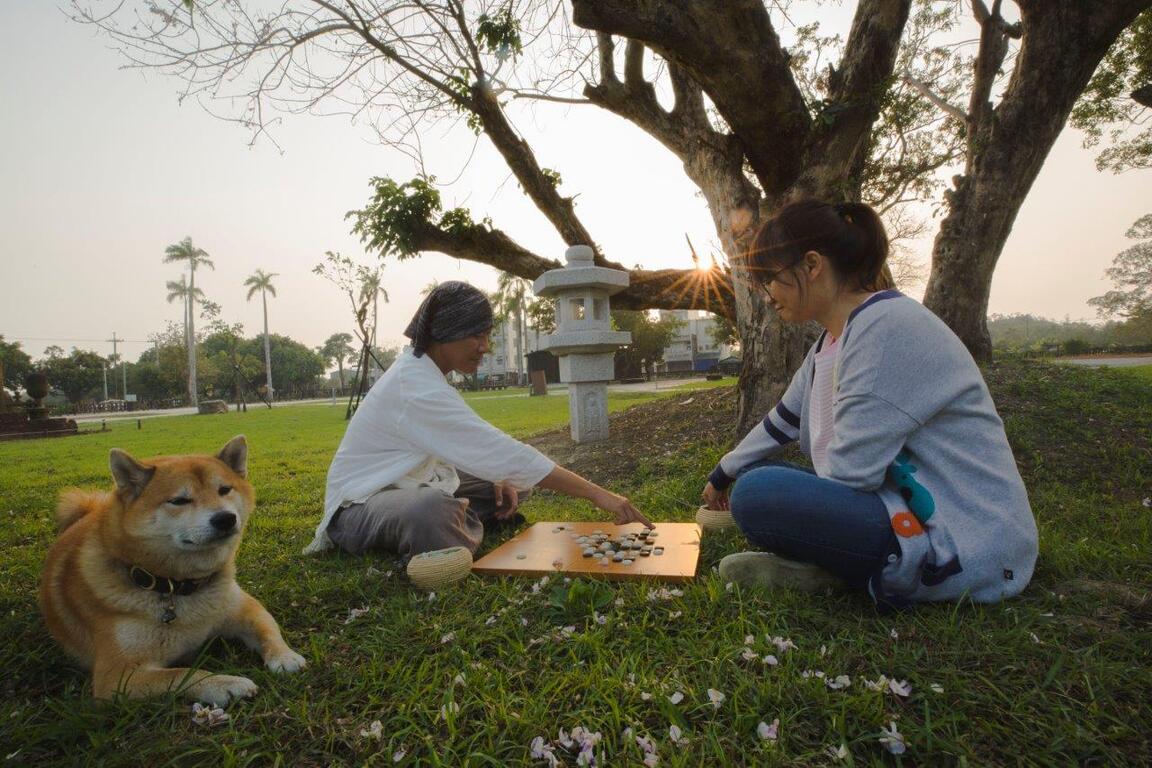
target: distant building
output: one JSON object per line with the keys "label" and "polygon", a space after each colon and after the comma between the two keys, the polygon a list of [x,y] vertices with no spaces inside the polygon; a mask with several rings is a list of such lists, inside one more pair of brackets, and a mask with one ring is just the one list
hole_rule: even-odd
{"label": "distant building", "polygon": [[658,372],[701,372],[710,370],[715,367],[720,360],[731,356],[733,348],[726,344],[719,345],[714,342],[712,332],[715,325],[715,318],[711,313],[701,310],[660,310],[660,319],[675,318],[682,322],[663,354],[663,365],[658,368]]}
{"label": "distant building", "polygon": [[511,386],[526,384],[528,376],[527,354],[535,347],[530,348],[532,332],[528,332],[528,338],[518,345],[518,337],[517,324],[514,319],[510,318],[492,329],[490,337],[490,351],[484,357],[478,369],[478,374],[482,380],[492,377],[502,377]]}

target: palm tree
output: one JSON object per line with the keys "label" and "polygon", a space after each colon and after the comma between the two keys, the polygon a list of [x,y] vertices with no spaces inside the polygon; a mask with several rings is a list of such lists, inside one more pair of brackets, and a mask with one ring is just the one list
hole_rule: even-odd
{"label": "palm tree", "polygon": [[370,342],[371,349],[375,349],[376,345],[377,310],[377,300],[381,294],[387,304],[389,300],[388,294],[381,284],[381,276],[378,270],[366,271],[362,274],[361,283],[361,300],[362,304],[366,299],[370,300],[372,307],[372,326]]}
{"label": "palm tree", "polygon": [[531,299],[531,282],[506,272],[499,272],[497,290],[493,296],[498,312],[506,318],[513,318],[515,322],[517,355],[516,370],[518,378],[522,376],[524,361],[524,344],[527,332],[525,316],[525,312]]}
{"label": "palm tree", "polygon": [[197,266],[205,266],[214,269],[214,265],[206,251],[194,246],[191,237],[186,237],[178,243],[170,245],[165,249],[164,263],[179,262],[188,262],[190,277],[187,287],[188,295],[186,322],[188,345],[189,375],[188,390],[192,406],[198,405],[196,374],[196,348],[193,307],[196,300],[204,298],[201,291],[198,296],[195,284],[195,273]]}
{"label": "palm tree", "polygon": [[[181,299],[184,314],[183,323],[186,349],[191,348],[192,340],[189,322],[192,312],[191,308],[197,302],[202,302],[205,297],[203,292],[200,288],[191,289],[184,275],[181,276],[179,281],[167,281],[166,286],[168,291],[167,298],[168,303],[174,302],[177,298]],[[194,384],[190,378],[190,392],[194,391]]]}
{"label": "palm tree", "polygon": [[276,292],[271,280],[278,273],[266,273],[258,268],[254,274],[245,280],[244,285],[250,287],[246,297],[249,302],[258,290],[262,296],[264,327],[264,346],[266,377],[266,387],[269,402],[273,399],[274,394],[272,381],[270,359],[270,348],[266,294],[270,293],[275,298]]}

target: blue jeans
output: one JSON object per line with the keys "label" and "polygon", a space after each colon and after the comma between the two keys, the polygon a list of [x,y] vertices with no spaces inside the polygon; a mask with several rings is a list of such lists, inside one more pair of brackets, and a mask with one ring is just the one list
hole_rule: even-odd
{"label": "blue jeans", "polygon": [[838,482],[818,477],[813,471],[782,462],[761,462],[749,466],[740,474],[730,494],[730,508],[735,521],[750,542],[789,559],[816,564],[856,588],[865,588],[869,577],[887,564],[890,555],[899,555],[900,549],[885,505],[877,493],[858,491]]}

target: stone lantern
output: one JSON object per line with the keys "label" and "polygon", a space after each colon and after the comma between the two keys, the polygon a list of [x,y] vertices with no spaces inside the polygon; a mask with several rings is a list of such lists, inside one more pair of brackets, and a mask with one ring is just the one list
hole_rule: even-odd
{"label": "stone lantern", "polygon": [[569,385],[569,404],[572,440],[578,443],[600,441],[608,438],[607,382],[614,377],[614,352],[631,341],[631,333],[611,330],[609,297],[627,287],[630,280],[626,272],[593,265],[593,249],[582,244],[566,249],[566,267],[545,272],[535,282],[533,288],[536,295],[555,297],[557,331],[541,340],[541,349],[550,351],[559,357],[560,380]]}

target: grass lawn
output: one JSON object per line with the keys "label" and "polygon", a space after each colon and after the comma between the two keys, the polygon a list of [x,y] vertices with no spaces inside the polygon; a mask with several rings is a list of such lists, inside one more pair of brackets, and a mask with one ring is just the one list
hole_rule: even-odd
{"label": "grass lawn", "polygon": [[[634,736],[651,737],[663,766],[744,765],[1142,765],[1152,763],[1152,507],[1152,371],[1095,369],[1015,363],[994,366],[986,372],[1030,492],[1041,533],[1041,556],[1033,583],[1021,598],[1003,605],[928,605],[900,615],[879,615],[864,596],[767,595],[729,588],[711,572],[719,558],[742,547],[736,535],[706,535],[698,580],[677,590],[634,584],[473,578],[432,595],[414,590],[391,570],[391,560],[300,556],[319,518],[326,467],[344,429],[343,406],[280,407],[205,418],[193,416],[111,423],[111,430],[72,438],[0,443],[0,500],[5,556],[0,562],[0,758],[7,765],[432,765],[546,765],[529,754],[535,736],[550,741],[578,726],[603,735],[597,750],[602,764],[639,766],[644,755]],[[310,667],[294,676],[273,676],[245,647],[216,641],[199,658],[207,669],[250,677],[262,687],[258,697],[229,706],[230,721],[212,729],[193,724],[189,705],[170,697],[141,702],[98,703],[87,693],[87,678],[52,644],[37,615],[35,595],[40,565],[54,535],[51,509],[62,486],[108,487],[107,450],[115,445],[138,455],[215,451],[237,432],[249,436],[251,477],[260,501],[240,553],[240,583],[266,604]],[[657,520],[690,520],[700,486],[724,445],[653,446],[652,457],[624,491]],[[565,398],[473,398],[481,415],[521,437],[567,421]],[[523,509],[530,519],[603,519],[590,505],[540,492]],[[893,722],[907,743],[907,754],[893,758],[878,740]],[[613,410],[651,400],[652,393],[611,396]],[[757,725],[779,719],[777,739],[758,736]],[[557,746],[555,756],[573,766],[578,755]]]}

